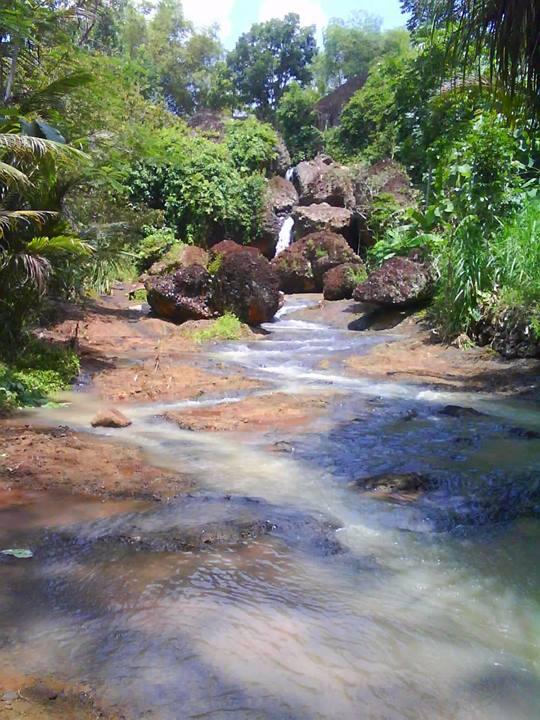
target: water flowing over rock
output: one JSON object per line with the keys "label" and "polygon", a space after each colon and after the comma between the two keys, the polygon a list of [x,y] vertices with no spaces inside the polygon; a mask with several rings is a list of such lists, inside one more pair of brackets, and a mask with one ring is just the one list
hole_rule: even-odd
{"label": "water flowing over rock", "polygon": [[294,220],[291,216],[287,216],[284,221],[279,232],[278,241],[276,247],[275,254],[276,256],[286,249],[291,245],[293,237]]}
{"label": "water flowing over rock", "polygon": [[180,269],[174,274],[147,279],[146,285],[148,302],[154,313],[160,317],[179,322],[190,320],[210,319],[216,315],[211,306],[212,298],[211,276],[205,268],[199,265],[193,265],[189,267]]}
{"label": "water flowing over rock", "polygon": [[114,408],[111,408],[106,410],[101,411],[92,419],[91,423],[92,427],[117,428],[123,428],[131,425],[131,420],[118,410]]}
{"label": "water flowing over rock", "polygon": [[323,288],[323,277],[325,273],[335,267],[348,263],[362,267],[361,260],[351,249],[343,237],[331,232],[320,232],[311,234],[295,242],[272,261],[273,266],[279,275],[280,287],[285,293],[310,292],[321,292]]}
{"label": "water flowing over rock", "polygon": [[354,228],[353,213],[349,209],[338,207],[333,207],[326,203],[320,203],[307,206],[299,206],[294,209],[293,214],[297,238],[301,238],[312,233],[327,231],[341,235],[354,244],[355,237]]}
{"label": "water flowing over rock", "polygon": [[331,269],[324,273],[323,280],[323,292],[325,300],[339,300],[352,298],[354,290],[361,281],[368,276],[362,262],[358,263],[345,263]]}
{"label": "water flowing over rock", "polygon": [[432,270],[426,265],[401,257],[394,257],[389,260],[371,274],[368,279],[359,285],[354,292],[354,299],[361,302],[387,307],[404,307],[416,305],[430,298],[433,290],[434,282]]}
{"label": "water flowing over rock", "polygon": [[253,243],[255,247],[259,248],[264,255],[270,259],[274,257],[280,232],[285,220],[290,214],[294,206],[298,205],[298,194],[294,186],[289,180],[279,176],[271,178],[266,189],[265,198],[265,207],[263,215],[263,224],[261,237]]}
{"label": "water flowing over rock", "polygon": [[268,260],[259,254],[254,254],[250,248],[235,252],[231,252],[222,256],[221,263],[213,279],[213,307],[221,314],[227,311],[233,312],[241,321],[251,325],[259,325],[272,319],[280,306],[280,292],[278,275]]}
{"label": "water flowing over rock", "polygon": [[308,205],[324,203],[337,207],[352,207],[354,200],[353,187],[348,169],[339,165],[326,155],[319,155],[314,160],[304,161],[298,164],[294,171],[294,181],[297,188],[301,205]]}

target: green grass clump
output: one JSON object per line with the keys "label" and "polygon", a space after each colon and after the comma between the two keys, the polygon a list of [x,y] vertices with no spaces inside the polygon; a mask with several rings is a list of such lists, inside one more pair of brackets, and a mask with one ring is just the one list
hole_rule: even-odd
{"label": "green grass clump", "polygon": [[348,273],[348,277],[351,283],[354,283],[355,285],[359,285],[365,281],[368,277],[366,269],[362,265],[356,269],[349,268]]}
{"label": "green grass clump", "polygon": [[52,395],[68,388],[78,374],[80,369],[79,359],[75,352],[69,349],[34,340],[29,343],[20,356],[15,359],[0,362],[0,411],[5,411],[17,408],[37,406],[47,403]]}
{"label": "green grass clump", "polygon": [[193,337],[198,342],[206,342],[232,340],[237,340],[243,335],[243,326],[239,319],[232,313],[226,313],[214,321],[211,326],[203,330],[194,333]]}

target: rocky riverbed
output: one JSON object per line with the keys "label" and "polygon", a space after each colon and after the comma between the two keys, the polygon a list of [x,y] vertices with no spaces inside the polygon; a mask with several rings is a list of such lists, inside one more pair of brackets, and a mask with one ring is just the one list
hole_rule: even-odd
{"label": "rocky riverbed", "polygon": [[[534,718],[538,705],[540,649],[530,628],[538,622],[538,564],[533,550],[540,536],[538,368],[532,361],[505,362],[485,351],[443,346],[408,309],[379,314],[352,300],[328,302],[319,295],[289,296],[275,321],[254,332],[245,326],[238,341],[203,344],[193,335],[211,321],[176,325],[150,317],[119,286],[112,297],[94,301],[83,310],[67,309],[46,335],[60,341],[77,343],[83,359],[81,383],[62,405],[2,421],[0,428],[0,541],[3,549],[23,549],[29,556],[0,555],[0,689],[0,717],[151,717],[163,720],[209,716],[220,718],[357,718],[360,705],[370,718],[507,718],[509,704],[517,720]],[[123,428],[91,427],[97,413],[120,410],[130,422]],[[37,684],[45,689],[36,701],[25,690]]]}

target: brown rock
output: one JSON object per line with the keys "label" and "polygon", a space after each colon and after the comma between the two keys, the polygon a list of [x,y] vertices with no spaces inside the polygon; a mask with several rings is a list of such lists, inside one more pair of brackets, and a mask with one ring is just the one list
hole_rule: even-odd
{"label": "brown rock", "polygon": [[92,420],[91,423],[92,427],[123,428],[132,424],[130,420],[121,412],[114,408],[110,408],[99,412]]}
{"label": "brown rock", "polygon": [[353,217],[353,213],[348,209],[339,207],[333,207],[326,203],[308,205],[306,206],[299,206],[294,209],[293,214],[293,218],[295,222],[295,234],[298,239],[315,232],[327,231],[341,235],[353,244],[355,243],[355,237]]}
{"label": "brown rock", "polygon": [[327,203],[332,206],[339,207],[350,207],[353,203],[354,196],[352,183],[349,170],[335,163],[327,155],[319,155],[313,160],[301,162],[295,167],[294,181],[297,188],[301,205],[309,205],[321,203]]}
{"label": "brown rock", "polygon": [[228,311],[234,313],[241,321],[253,326],[266,322],[272,319],[280,306],[279,279],[274,269],[266,258],[253,248],[245,248],[239,251],[229,252],[221,256],[222,260],[213,278],[213,306],[220,315]]}
{"label": "brown rock", "polygon": [[253,243],[269,259],[274,257],[280,230],[286,217],[290,214],[294,206],[298,204],[298,194],[293,184],[281,176],[276,176],[270,179],[266,190],[262,234],[260,238]]}
{"label": "brown rock", "polygon": [[401,257],[394,257],[387,261],[370,275],[367,280],[357,287],[353,296],[356,301],[387,307],[405,307],[418,304],[428,299],[431,295],[434,287],[433,274],[429,266]]}
{"label": "brown rock", "polygon": [[188,320],[210,319],[215,315],[211,306],[211,276],[205,268],[199,265],[193,265],[181,269],[171,275],[147,279],[146,285],[148,302],[154,313],[159,317],[180,322]]}
{"label": "brown rock", "polygon": [[157,262],[152,265],[146,275],[153,276],[168,274],[172,273],[182,268],[194,265],[206,266],[208,262],[208,253],[200,247],[183,244],[176,244]]}
{"label": "brown rock", "polygon": [[345,263],[330,269],[324,273],[323,280],[323,292],[325,300],[339,300],[352,298],[354,290],[360,282],[368,276],[362,262],[357,263]]}
{"label": "brown rock", "polygon": [[287,293],[312,292],[321,292],[323,288],[323,277],[325,273],[333,268],[346,263],[362,266],[360,259],[341,236],[331,232],[317,232],[309,235],[294,243],[271,262],[279,276],[281,289]]}
{"label": "brown rock", "polygon": [[215,259],[219,255],[225,256],[232,253],[243,252],[249,252],[256,256],[260,255],[259,249],[255,247],[242,245],[231,240],[224,240],[214,245],[210,250],[210,255],[211,259]]}

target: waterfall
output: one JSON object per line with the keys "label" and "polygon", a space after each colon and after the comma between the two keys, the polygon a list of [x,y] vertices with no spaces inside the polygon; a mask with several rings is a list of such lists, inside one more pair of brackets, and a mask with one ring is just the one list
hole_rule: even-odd
{"label": "waterfall", "polygon": [[294,173],[294,168],[292,167],[290,167],[286,172],[285,178],[289,181],[291,182],[293,181]]}
{"label": "waterfall", "polygon": [[292,241],[293,233],[294,220],[291,216],[287,216],[282,225],[279,233],[277,245],[275,254],[276,256],[284,250],[289,247]]}

